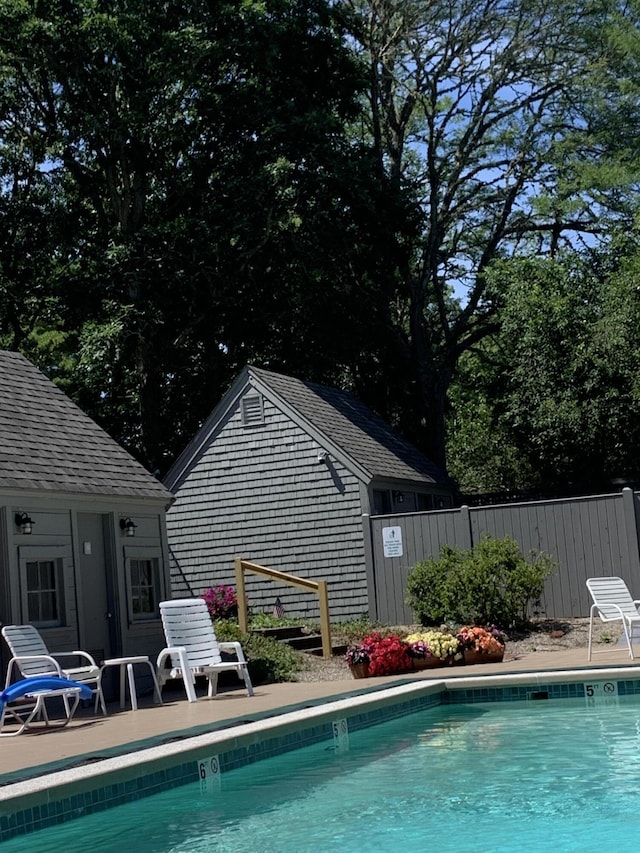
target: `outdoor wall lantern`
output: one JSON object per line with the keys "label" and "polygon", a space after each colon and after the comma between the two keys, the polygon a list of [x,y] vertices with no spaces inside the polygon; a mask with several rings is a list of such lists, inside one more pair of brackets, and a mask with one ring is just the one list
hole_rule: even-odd
{"label": "outdoor wall lantern", "polygon": [[131,537],[135,536],[135,531],[137,526],[129,516],[125,518],[121,518],[119,524],[121,529],[126,536]]}
{"label": "outdoor wall lantern", "polygon": [[399,491],[395,491],[393,494],[394,499],[396,503],[403,503],[404,501],[404,496],[403,492]]}
{"label": "outdoor wall lantern", "polygon": [[21,513],[15,513],[15,524],[19,529],[21,533],[27,535],[32,533],[32,525],[35,523],[25,511]]}

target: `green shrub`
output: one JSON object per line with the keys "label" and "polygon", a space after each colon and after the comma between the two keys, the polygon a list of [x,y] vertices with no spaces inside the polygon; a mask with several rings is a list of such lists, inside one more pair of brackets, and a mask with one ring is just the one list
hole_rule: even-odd
{"label": "green shrub", "polygon": [[451,621],[456,621],[458,590],[465,560],[465,552],[459,550],[443,544],[440,551],[440,558],[417,563],[409,575],[407,583],[408,603],[415,612],[418,619],[423,625],[437,625]]}
{"label": "green shrub", "polygon": [[250,613],[249,618],[249,627],[254,630],[257,629],[285,627],[290,627],[304,624],[303,619],[280,616],[276,616],[266,613]]}
{"label": "green shrub", "polygon": [[368,615],[364,614],[358,618],[337,623],[331,625],[333,641],[337,643],[342,642],[351,645],[357,643],[367,635],[375,631],[381,631],[385,629],[377,623],[371,620]]}
{"label": "green shrub", "polygon": [[216,637],[221,642],[233,642],[237,641],[242,642],[242,636],[237,621],[233,619],[217,619],[212,621]]}
{"label": "green shrub", "polygon": [[251,633],[242,639],[243,648],[248,661],[250,674],[254,684],[291,681],[295,673],[301,669],[301,655],[289,646],[272,638],[255,633]]}
{"label": "green shrub", "polygon": [[521,627],[528,622],[528,611],[531,604],[539,599],[542,593],[545,579],[557,565],[548,555],[533,550],[526,560],[516,542],[509,537],[497,539],[486,535],[478,544],[468,551],[446,545],[441,548],[439,559],[431,559],[417,564],[409,575],[407,586],[407,602],[423,625],[432,625],[446,622],[496,625],[505,628]]}
{"label": "green shrub", "polygon": [[292,681],[295,673],[301,669],[301,655],[289,646],[272,638],[255,633],[242,634],[237,623],[232,620],[223,620],[214,621],[214,627],[218,640],[222,642],[241,642],[243,650],[247,659],[251,678],[254,684],[268,683],[286,681]]}

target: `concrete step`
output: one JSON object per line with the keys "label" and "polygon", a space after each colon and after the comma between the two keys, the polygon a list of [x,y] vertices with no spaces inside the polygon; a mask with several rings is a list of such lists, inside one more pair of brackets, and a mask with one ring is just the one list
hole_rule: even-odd
{"label": "concrete step", "polygon": [[274,639],[284,641],[298,637],[305,636],[304,630],[302,626],[284,626],[280,627],[275,627],[255,629],[251,629],[252,633],[260,634],[266,637],[270,637]]}
{"label": "concrete step", "polygon": [[288,639],[284,641],[293,648],[300,651],[308,651],[318,646],[322,647],[322,637],[318,634],[306,634]]}
{"label": "concrete step", "polygon": [[[287,644],[296,650],[321,657],[323,653],[321,635],[316,633],[307,633],[302,626],[288,626],[286,627],[255,629],[252,633],[258,633],[272,638]],[[333,644],[333,654],[344,654],[346,651],[346,645],[337,645]]]}

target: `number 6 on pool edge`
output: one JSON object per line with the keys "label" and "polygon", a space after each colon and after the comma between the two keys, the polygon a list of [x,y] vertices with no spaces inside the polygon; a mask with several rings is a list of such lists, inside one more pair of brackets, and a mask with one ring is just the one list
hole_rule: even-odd
{"label": "number 6 on pool edge", "polygon": [[197,760],[197,769],[201,792],[208,792],[219,791],[221,788],[221,777],[219,755],[213,755],[201,760]]}

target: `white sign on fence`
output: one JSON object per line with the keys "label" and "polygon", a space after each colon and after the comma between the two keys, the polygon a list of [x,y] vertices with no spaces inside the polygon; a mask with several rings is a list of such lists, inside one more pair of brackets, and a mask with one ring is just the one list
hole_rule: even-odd
{"label": "white sign on fence", "polygon": [[400,525],[391,527],[382,527],[382,536],[384,557],[399,557],[403,555],[402,532]]}

